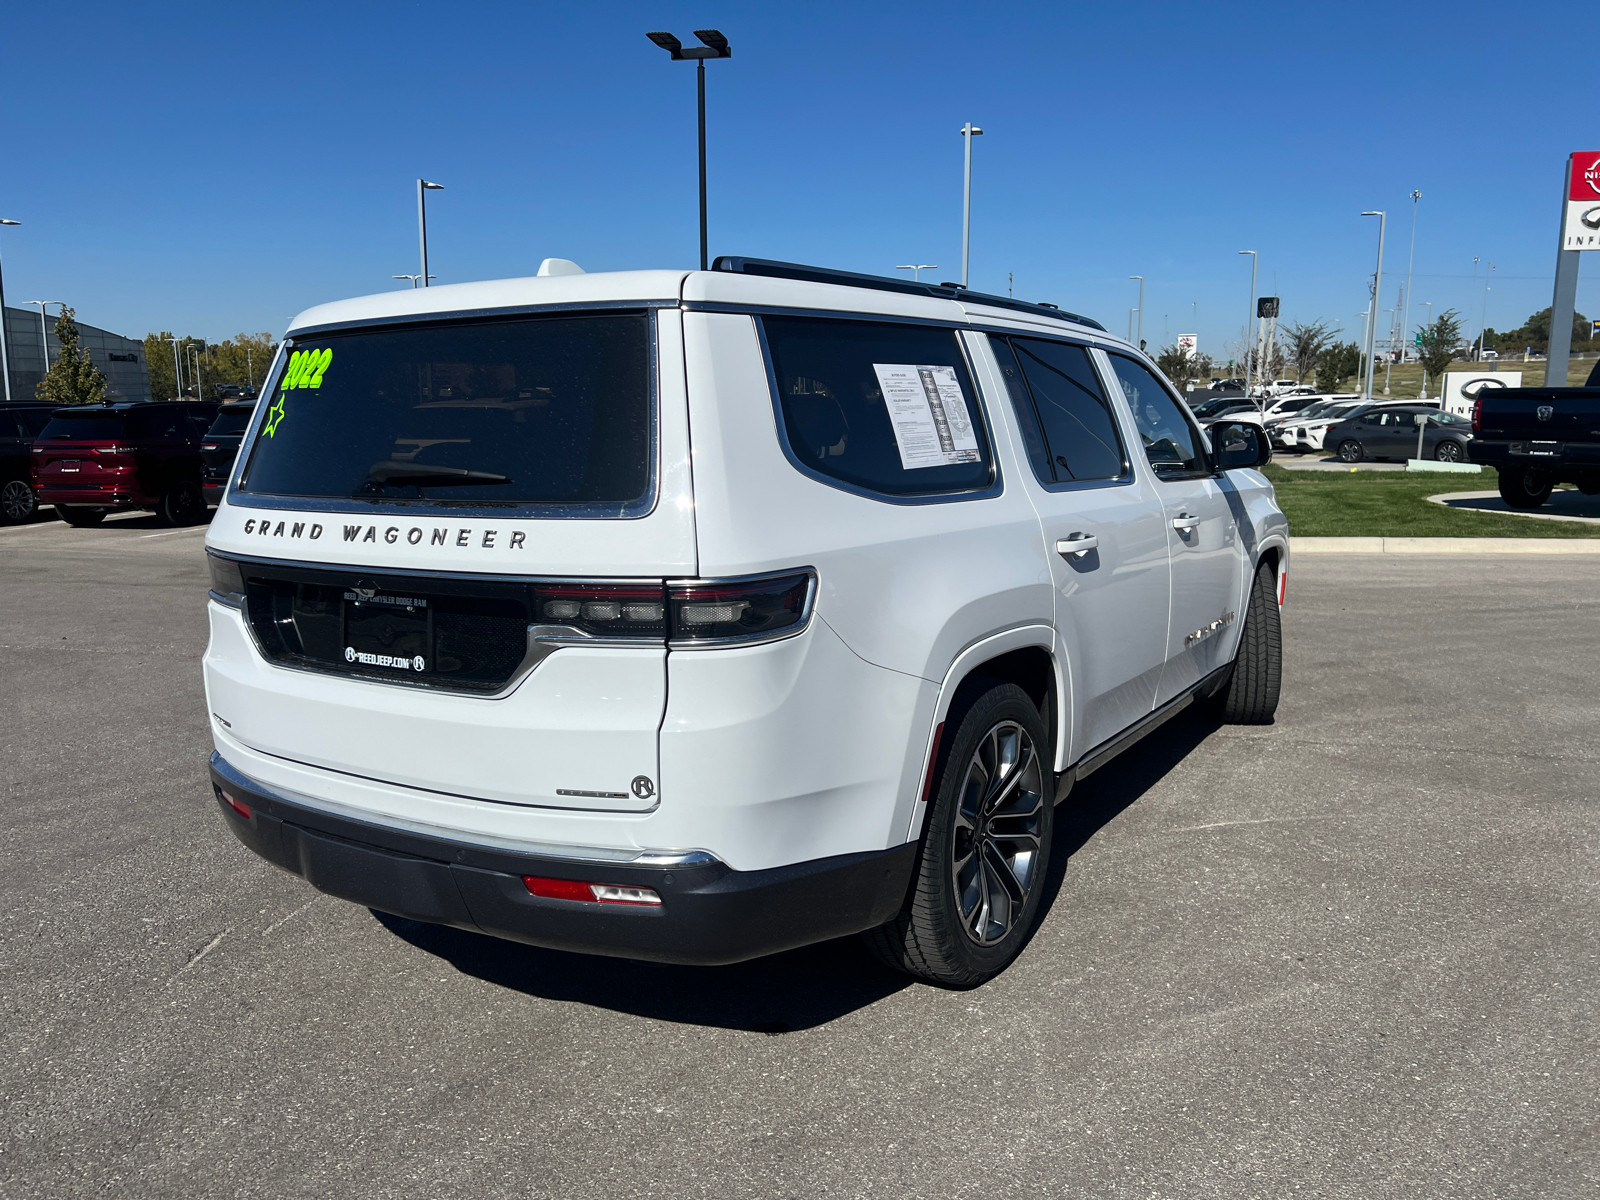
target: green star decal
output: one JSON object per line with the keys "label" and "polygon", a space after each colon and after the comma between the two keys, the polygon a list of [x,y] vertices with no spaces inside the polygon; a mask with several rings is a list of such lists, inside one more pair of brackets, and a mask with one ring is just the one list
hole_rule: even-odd
{"label": "green star decal", "polygon": [[285,415],[283,397],[280,395],[274,404],[269,408],[264,430],[265,434],[270,437],[275,437],[275,431]]}

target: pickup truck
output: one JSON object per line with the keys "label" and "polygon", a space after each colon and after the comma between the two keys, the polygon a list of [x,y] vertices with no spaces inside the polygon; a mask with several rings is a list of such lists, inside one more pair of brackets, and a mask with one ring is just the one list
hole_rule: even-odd
{"label": "pickup truck", "polygon": [[1469,460],[1498,468],[1500,494],[1511,507],[1527,510],[1542,507],[1557,483],[1573,483],[1586,495],[1600,494],[1600,363],[1581,388],[1482,389],[1474,401]]}

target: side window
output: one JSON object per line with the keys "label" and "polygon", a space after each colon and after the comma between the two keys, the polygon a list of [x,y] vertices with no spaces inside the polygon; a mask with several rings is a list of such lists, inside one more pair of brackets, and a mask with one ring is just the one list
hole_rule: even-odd
{"label": "side window", "polygon": [[990,334],[989,341],[1005,382],[1032,469],[1040,482],[1047,484],[1055,482],[1056,478],[1044,440],[1038,416],[1015,354],[1008,339]]}
{"label": "side window", "polygon": [[865,320],[766,316],[760,319],[770,353],[784,431],[792,457],[806,469],[865,490],[891,496],[945,495],[985,489],[993,479],[992,455],[962,351],[954,330]]}
{"label": "side window", "polygon": [[1131,359],[1113,353],[1109,357],[1115,374],[1134,417],[1148,460],[1159,475],[1186,474],[1208,470],[1200,439],[1171,396],[1146,367]]}
{"label": "side window", "polygon": [[37,438],[48,424],[51,418],[51,410],[47,409],[25,410],[21,417],[23,425],[23,436],[30,440]]}
{"label": "side window", "polygon": [[1012,344],[1042,424],[1045,443],[1057,481],[1086,481],[1115,479],[1127,473],[1127,463],[1104,392],[1084,347],[1032,338],[1014,338]]}

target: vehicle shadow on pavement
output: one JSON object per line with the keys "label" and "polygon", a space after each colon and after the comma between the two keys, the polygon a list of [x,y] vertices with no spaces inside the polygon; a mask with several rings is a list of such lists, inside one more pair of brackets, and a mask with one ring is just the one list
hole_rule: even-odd
{"label": "vehicle shadow on pavement", "polygon": [[[682,966],[578,954],[532,947],[462,930],[412,921],[373,910],[373,916],[389,931],[410,944],[483,981],[542,999],[572,1002],[654,1019],[776,1035],[820,1026],[913,985],[914,981],[879,964],[856,938],[838,939],[735,965],[716,967]],[[1185,713],[1079,785],[1058,810],[1051,858],[1038,918],[1047,915],[1062,886],[1069,861],[1103,827],[1153,787],[1219,727],[1213,719]]]}
{"label": "vehicle shadow on pavement", "polygon": [[390,931],[411,944],[488,983],[548,1000],[567,1001],[659,1020],[778,1035],[819,1026],[911,986],[914,981],[879,964],[855,938],[838,939],[734,965],[715,967],[684,966],[587,955],[532,947],[458,929],[415,922],[373,910],[373,915]]}

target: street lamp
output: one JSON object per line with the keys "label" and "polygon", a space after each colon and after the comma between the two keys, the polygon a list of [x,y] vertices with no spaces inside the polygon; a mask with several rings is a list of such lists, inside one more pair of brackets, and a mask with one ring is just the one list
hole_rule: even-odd
{"label": "street lamp", "polygon": [[961,286],[967,289],[969,278],[972,148],[974,137],[983,135],[983,130],[974,126],[970,122],[966,122],[960,131],[964,139],[964,187]]}
{"label": "street lamp", "polygon": [[1488,295],[1493,271],[1498,268],[1490,261],[1487,266],[1480,332],[1479,347],[1477,360],[1482,362],[1486,343],[1486,320]]}
{"label": "street lamp", "polygon": [[1239,255],[1252,255],[1252,274],[1250,302],[1247,314],[1245,355],[1246,367],[1246,383],[1245,394],[1248,399],[1251,390],[1252,360],[1252,353],[1250,332],[1251,324],[1256,318],[1256,289],[1257,283],[1258,253],[1253,250],[1240,250]]}
{"label": "street lamp", "polygon": [[1143,350],[1142,325],[1144,290],[1144,277],[1140,275],[1130,275],[1129,280],[1137,279],[1139,283],[1138,332],[1138,347]]}
{"label": "street lamp", "polygon": [[64,306],[64,302],[52,300],[34,300],[25,303],[38,306],[40,310],[41,324],[41,343],[44,355],[44,361],[45,373],[48,374],[50,367],[48,349],[46,315],[45,311],[46,305],[55,304]]}
{"label": "street lamp", "polygon": [[1402,319],[1402,360],[1406,353],[1406,338],[1410,336],[1409,321],[1409,308],[1412,286],[1412,270],[1414,263],[1414,254],[1417,208],[1417,203],[1420,199],[1421,194],[1419,190],[1413,190],[1409,197],[1413,200],[1413,224],[1411,233],[1410,252],[1408,256],[1408,266],[1407,281]]}
{"label": "street lamp", "polygon": [[417,193],[420,253],[420,286],[425,287],[429,286],[428,281],[435,277],[428,274],[428,257],[425,210],[425,191],[430,190],[444,190],[442,185],[419,178],[417,182]]}
{"label": "street lamp", "polygon": [[695,30],[695,36],[702,42],[702,46],[685,48],[679,39],[670,33],[660,32],[647,33],[647,37],[659,47],[668,51],[673,60],[695,60],[697,70],[700,227],[700,270],[709,270],[707,219],[707,159],[705,105],[705,60],[709,58],[731,58],[731,48],[726,37],[718,29]]}
{"label": "street lamp", "polygon": [[[9,370],[9,360],[5,334],[3,278],[0,278],[0,376],[4,376],[4,398],[8,404],[12,400]],[[8,219],[0,219],[0,226],[19,226],[20,222]]]}
{"label": "street lamp", "polygon": [[1362,216],[1378,216],[1380,220],[1380,230],[1378,242],[1377,264],[1375,270],[1373,291],[1369,306],[1371,317],[1366,329],[1367,356],[1364,392],[1364,399],[1371,403],[1374,374],[1374,363],[1373,358],[1379,299],[1381,292],[1381,277],[1386,221],[1386,210],[1369,210],[1361,213]]}
{"label": "street lamp", "polygon": [[938,264],[908,264],[896,266],[896,270],[901,270],[908,269],[913,270],[915,280],[920,281],[920,269],[937,269]]}

